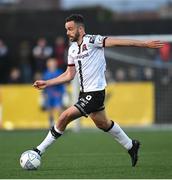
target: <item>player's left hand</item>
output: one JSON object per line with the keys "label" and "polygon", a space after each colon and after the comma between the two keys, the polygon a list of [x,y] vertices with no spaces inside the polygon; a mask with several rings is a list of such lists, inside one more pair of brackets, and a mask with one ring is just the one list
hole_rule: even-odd
{"label": "player's left hand", "polygon": [[149,48],[162,48],[164,46],[164,42],[157,40],[152,40],[148,41],[145,41],[145,46]]}

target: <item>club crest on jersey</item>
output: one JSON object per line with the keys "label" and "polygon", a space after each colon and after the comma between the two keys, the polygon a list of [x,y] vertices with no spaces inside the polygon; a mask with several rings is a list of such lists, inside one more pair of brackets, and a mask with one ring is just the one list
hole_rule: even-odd
{"label": "club crest on jersey", "polygon": [[83,44],[82,48],[82,52],[87,51],[88,50],[86,44]]}
{"label": "club crest on jersey", "polygon": [[94,36],[94,35],[90,37],[89,43],[90,43],[94,44],[96,36]]}

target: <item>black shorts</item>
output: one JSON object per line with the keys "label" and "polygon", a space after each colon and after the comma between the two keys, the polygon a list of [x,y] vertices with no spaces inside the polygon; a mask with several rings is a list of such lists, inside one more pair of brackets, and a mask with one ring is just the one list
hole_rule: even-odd
{"label": "black shorts", "polygon": [[101,111],[105,108],[104,106],[105,94],[105,90],[100,91],[86,92],[80,92],[79,96],[78,101],[74,106],[78,108],[78,109],[82,114],[83,116],[88,117],[89,114],[93,112]]}

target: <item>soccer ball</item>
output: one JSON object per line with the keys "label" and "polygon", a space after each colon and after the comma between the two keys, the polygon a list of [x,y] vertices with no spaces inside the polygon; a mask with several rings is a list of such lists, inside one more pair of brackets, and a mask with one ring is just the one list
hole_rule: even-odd
{"label": "soccer ball", "polygon": [[23,169],[30,170],[35,170],[39,167],[41,163],[41,159],[40,155],[36,152],[32,150],[27,150],[29,151],[25,151],[24,154],[23,152],[20,158],[20,164]]}

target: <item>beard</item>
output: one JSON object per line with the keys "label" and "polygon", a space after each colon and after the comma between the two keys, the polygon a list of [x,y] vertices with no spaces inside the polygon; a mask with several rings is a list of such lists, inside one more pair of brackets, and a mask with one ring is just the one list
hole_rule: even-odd
{"label": "beard", "polygon": [[71,42],[74,42],[78,41],[80,35],[78,31],[77,31],[75,35],[72,37],[70,36],[69,38]]}

